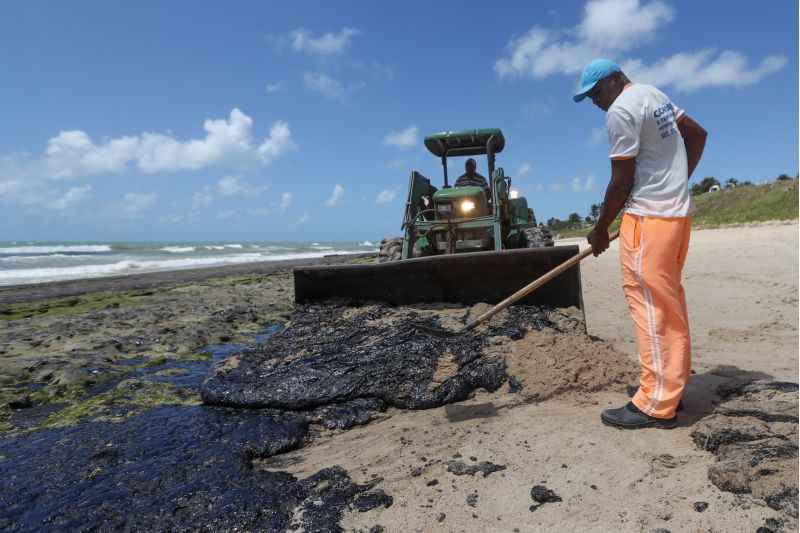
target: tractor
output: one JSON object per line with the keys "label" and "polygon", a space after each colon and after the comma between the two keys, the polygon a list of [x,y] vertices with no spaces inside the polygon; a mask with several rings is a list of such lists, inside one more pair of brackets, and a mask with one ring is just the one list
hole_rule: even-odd
{"label": "tractor", "polygon": [[[533,211],[528,206],[527,200],[511,187],[511,178],[506,176],[502,167],[495,168],[495,156],[504,149],[505,140],[501,129],[478,129],[455,132],[438,133],[424,138],[424,144],[433,155],[440,158],[443,170],[443,186],[439,189],[427,178],[417,171],[411,173],[402,227],[405,236],[383,239],[377,261],[382,262],[437,255],[494,250],[499,251],[511,249],[553,246],[552,234],[545,228],[537,225]],[[448,174],[448,158],[486,155],[489,177],[485,186],[450,186]]]}
{"label": "tractor", "polygon": [[[442,188],[437,188],[420,172],[412,171],[402,225],[403,237],[383,239],[377,262],[336,265],[297,266],[293,269],[295,302],[302,303],[336,300],[358,305],[363,302],[380,302],[392,305],[443,302],[470,304],[479,302],[496,303],[579,253],[578,245],[554,246],[550,231],[536,223],[535,217],[526,200],[511,188],[511,181],[502,168],[495,168],[495,156],[504,149],[505,139],[500,129],[480,129],[457,132],[445,132],[427,136],[423,142],[430,152],[441,159],[444,176]],[[578,263],[520,302],[558,308],[575,307],[583,311],[580,269]],[[450,186],[448,174],[448,157],[486,155],[489,177],[486,186]]]}

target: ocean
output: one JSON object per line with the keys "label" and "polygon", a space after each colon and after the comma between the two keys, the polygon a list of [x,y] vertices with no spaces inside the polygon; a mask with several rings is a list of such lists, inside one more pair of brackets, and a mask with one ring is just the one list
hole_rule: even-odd
{"label": "ocean", "polygon": [[175,270],[254,262],[312,258],[335,254],[352,254],[378,251],[378,241],[324,242],[276,242],[272,241],[206,242],[66,242],[0,241],[0,286],[123,275],[148,272]]}

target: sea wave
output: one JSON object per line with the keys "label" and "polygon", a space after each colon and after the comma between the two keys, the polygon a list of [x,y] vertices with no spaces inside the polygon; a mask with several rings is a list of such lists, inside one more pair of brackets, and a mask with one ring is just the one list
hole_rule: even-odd
{"label": "sea wave", "polygon": [[242,249],[244,245],[238,244],[227,244],[223,245],[207,245],[203,246],[204,249],[209,250],[215,250],[220,251],[218,250],[233,249]]}
{"label": "sea wave", "polygon": [[86,254],[76,253],[68,254],[54,253],[56,254],[40,255],[13,255],[5,257],[0,257],[0,263],[29,262],[38,262],[47,261],[53,259],[67,259],[84,260],[88,258],[96,258],[97,256],[90,254]]}
{"label": "sea wave", "polygon": [[0,254],[48,254],[68,252],[76,252],[91,253],[108,252],[112,251],[111,245],[33,245],[29,246],[0,247]]}
{"label": "sea wave", "polygon": [[159,250],[173,253],[183,253],[195,251],[197,247],[191,246],[169,246],[161,248]]}
{"label": "sea wave", "polygon": [[[160,271],[177,270],[268,261],[319,258],[332,252],[313,252],[278,254],[245,253],[226,256],[187,258],[143,261],[137,260],[124,260],[108,264],[100,264],[64,267],[0,270],[0,285],[9,285],[35,283],[73,279],[79,279]],[[334,251],[338,254],[352,254],[361,252],[347,251]]]}
{"label": "sea wave", "polygon": [[292,247],[273,245],[269,245],[267,246],[259,247],[260,249],[267,250],[295,250],[298,248]]}
{"label": "sea wave", "polygon": [[361,243],[360,246],[368,246],[370,247],[375,246],[371,241],[366,240]]}

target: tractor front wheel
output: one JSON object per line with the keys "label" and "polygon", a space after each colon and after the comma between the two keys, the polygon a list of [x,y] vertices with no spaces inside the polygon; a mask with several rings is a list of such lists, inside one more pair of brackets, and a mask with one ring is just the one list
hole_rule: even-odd
{"label": "tractor front wheel", "polygon": [[522,230],[525,246],[527,248],[531,248],[550,247],[554,246],[553,236],[549,229],[541,227],[530,227]]}
{"label": "tractor front wheel", "polygon": [[403,237],[388,237],[383,239],[382,239],[378,255],[376,262],[381,263],[395,261],[399,261],[402,257]]}

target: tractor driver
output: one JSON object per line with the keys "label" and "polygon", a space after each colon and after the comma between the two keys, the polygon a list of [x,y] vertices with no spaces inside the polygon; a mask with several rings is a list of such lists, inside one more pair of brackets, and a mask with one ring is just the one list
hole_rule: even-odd
{"label": "tractor driver", "polygon": [[488,183],[485,177],[476,172],[477,165],[475,160],[471,158],[468,158],[465,164],[465,173],[458,177],[455,183],[455,187],[477,186],[484,189],[488,189]]}

